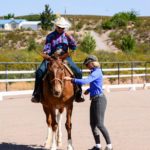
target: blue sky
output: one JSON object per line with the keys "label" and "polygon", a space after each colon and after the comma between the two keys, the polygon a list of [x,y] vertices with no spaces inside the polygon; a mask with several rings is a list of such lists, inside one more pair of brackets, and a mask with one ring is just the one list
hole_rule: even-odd
{"label": "blue sky", "polygon": [[71,14],[90,15],[103,15],[112,16],[116,13],[124,11],[129,11],[133,10],[137,12],[141,16],[150,16],[150,0],[11,0],[5,0],[1,3],[0,8],[0,16],[6,15],[9,13],[14,13],[16,17],[17,16],[22,15],[37,14],[41,13],[44,9],[44,4],[49,4],[50,8],[52,9],[54,13],[58,13],[63,14],[65,13],[65,8],[67,14]]}

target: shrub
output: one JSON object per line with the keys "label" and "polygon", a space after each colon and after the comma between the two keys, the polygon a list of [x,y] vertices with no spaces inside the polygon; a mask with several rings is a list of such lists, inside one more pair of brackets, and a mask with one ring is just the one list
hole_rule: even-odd
{"label": "shrub", "polygon": [[76,26],[76,30],[78,31],[81,30],[84,24],[84,22],[83,21],[79,21]]}
{"label": "shrub", "polygon": [[130,35],[126,35],[122,37],[121,43],[121,47],[124,52],[129,52],[133,51],[133,49],[135,46],[135,39]]}
{"label": "shrub", "polygon": [[131,21],[136,22],[137,18],[137,13],[134,11],[130,11],[132,12],[121,12],[116,14],[110,19],[102,23],[102,28],[105,29],[111,29],[119,27],[123,27],[127,25],[129,21]]}
{"label": "shrub", "polygon": [[134,21],[138,20],[137,19],[137,15],[138,15],[136,11],[133,10],[133,11],[128,12],[129,18],[129,20]]}
{"label": "shrub", "polygon": [[34,50],[35,50],[37,46],[36,47],[36,43],[34,39],[30,39],[28,43],[28,49],[29,51]]}
{"label": "shrub", "polygon": [[81,42],[80,47],[81,51],[88,53],[88,54],[94,51],[96,47],[96,42],[94,38],[89,34],[91,33],[87,33],[84,37],[82,41]]}
{"label": "shrub", "polygon": [[103,29],[106,29],[104,30],[109,29],[115,28],[114,27],[114,23],[111,21],[109,20],[101,23],[103,24],[101,25]]}

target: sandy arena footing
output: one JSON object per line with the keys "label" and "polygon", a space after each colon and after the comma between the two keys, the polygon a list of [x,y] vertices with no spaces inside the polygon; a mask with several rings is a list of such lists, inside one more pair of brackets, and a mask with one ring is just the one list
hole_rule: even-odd
{"label": "sandy arena footing", "polygon": [[[105,124],[110,134],[113,144],[114,150],[150,150],[150,142],[149,144],[150,136],[150,90],[139,90],[135,91],[116,91],[108,93],[105,93],[107,97],[108,102],[105,119]],[[46,137],[47,131],[47,125],[45,119],[45,115],[42,108],[41,104],[34,104],[30,102],[31,95],[26,96],[20,95],[22,96],[13,96],[5,97],[3,101],[0,102],[0,150],[41,150]],[[72,133],[73,145],[75,150],[86,150],[94,145],[94,142],[89,124],[89,108],[90,102],[87,97],[85,102],[79,104],[74,102],[74,107],[72,119]],[[62,128],[63,134],[63,146],[58,150],[66,150],[67,144],[67,139],[65,127],[65,112],[63,118]],[[103,137],[101,135],[101,140],[103,148],[105,147],[105,142]]]}

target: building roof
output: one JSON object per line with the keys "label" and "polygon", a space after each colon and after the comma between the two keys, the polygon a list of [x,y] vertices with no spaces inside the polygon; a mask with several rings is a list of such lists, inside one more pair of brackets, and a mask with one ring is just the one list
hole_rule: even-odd
{"label": "building roof", "polygon": [[23,21],[19,24],[22,25],[37,25],[41,23],[41,21]]}
{"label": "building roof", "polygon": [[7,24],[12,22],[16,22],[18,24],[22,22],[23,21],[27,21],[24,19],[0,19],[0,24]]}

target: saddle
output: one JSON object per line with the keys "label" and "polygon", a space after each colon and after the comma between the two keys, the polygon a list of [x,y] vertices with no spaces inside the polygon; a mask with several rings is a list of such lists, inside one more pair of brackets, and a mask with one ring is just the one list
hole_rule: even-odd
{"label": "saddle", "polygon": [[[82,89],[80,85],[74,84],[75,100],[77,102],[84,102],[84,98],[81,97],[82,91]],[[68,70],[72,77],[75,77],[74,73],[72,71],[65,62],[64,65],[64,67]]]}

